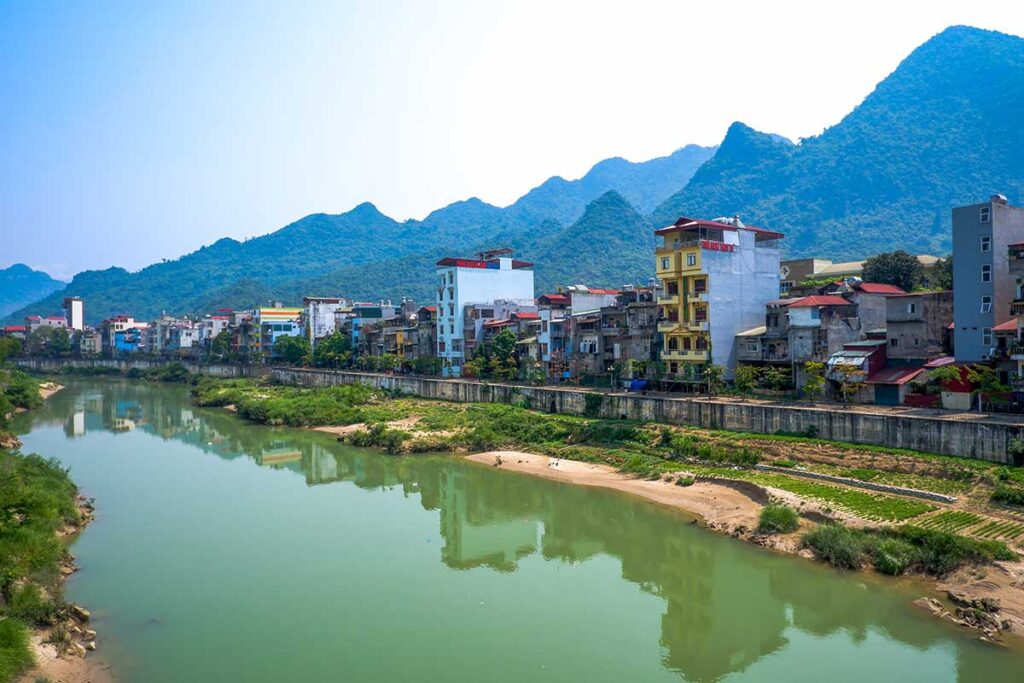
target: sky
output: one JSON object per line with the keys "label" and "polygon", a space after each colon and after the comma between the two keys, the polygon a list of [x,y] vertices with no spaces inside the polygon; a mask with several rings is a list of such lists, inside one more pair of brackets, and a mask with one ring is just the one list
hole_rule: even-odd
{"label": "sky", "polygon": [[225,236],[241,239],[270,232],[313,212],[341,213],[366,200],[395,219],[421,218],[432,210],[472,195],[503,207],[553,174],[576,179],[601,159],[618,155],[636,162],[665,155],[688,143],[716,145],[734,120],[797,140],[837,123],[917,46],[949,25],[966,24],[1024,36],[1024,2],[936,1],[927,4],[891,2],[693,2],[428,1],[231,2],[172,0],[160,3],[0,0],[0,267],[21,261],[65,280],[81,270],[121,266],[133,270],[187,253]]}

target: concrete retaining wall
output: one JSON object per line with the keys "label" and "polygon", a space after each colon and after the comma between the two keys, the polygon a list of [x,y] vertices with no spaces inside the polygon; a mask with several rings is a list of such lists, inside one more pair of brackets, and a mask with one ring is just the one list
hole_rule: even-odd
{"label": "concrete retaining wall", "polygon": [[[57,373],[69,368],[85,369],[108,368],[124,373],[134,369],[143,371],[166,366],[174,361],[158,359],[136,358],[114,359],[60,359],[29,358],[25,359],[14,359],[14,363],[21,368],[32,371]],[[182,362],[189,372],[223,378],[253,377],[266,375],[268,371],[265,366],[246,366],[230,364],[204,364],[189,362]]]}
{"label": "concrete retaining wall", "polygon": [[980,459],[1008,464],[1007,447],[1011,438],[1024,436],[1024,430],[1018,425],[985,420],[960,421],[930,417],[879,413],[875,414],[818,407],[750,404],[704,399],[616,394],[598,394],[584,390],[553,387],[532,387],[398,375],[388,375],[295,368],[273,367],[269,373],[278,381],[306,386],[326,386],[358,382],[385,389],[427,398],[463,402],[524,403],[535,409],[556,413],[646,420],[673,424],[769,434],[779,432],[801,433],[812,426],[821,439],[868,444]]}

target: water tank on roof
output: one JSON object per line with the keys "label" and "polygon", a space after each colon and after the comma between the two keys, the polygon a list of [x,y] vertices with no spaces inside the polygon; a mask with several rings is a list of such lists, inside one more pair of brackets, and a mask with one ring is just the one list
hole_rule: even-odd
{"label": "water tank on roof", "polygon": [[720,223],[733,226],[739,228],[744,228],[745,226],[738,215],[735,215],[731,217],[720,217],[713,219],[713,222]]}
{"label": "water tank on roof", "polygon": [[994,203],[1005,205],[1008,203],[1008,198],[1004,194],[999,193],[991,195],[990,200]]}
{"label": "water tank on roof", "polygon": [[863,283],[862,277],[856,276],[850,276],[845,279],[846,284],[852,288],[856,287]]}

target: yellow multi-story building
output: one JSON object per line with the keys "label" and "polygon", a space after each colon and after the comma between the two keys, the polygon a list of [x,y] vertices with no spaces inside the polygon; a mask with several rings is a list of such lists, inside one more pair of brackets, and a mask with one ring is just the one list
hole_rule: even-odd
{"label": "yellow multi-story building", "polygon": [[656,249],[656,275],[663,283],[658,331],[661,335],[661,358],[669,378],[697,381],[708,364],[722,365],[728,378],[735,365],[734,336],[742,331],[763,323],[766,303],[778,297],[779,275],[779,233],[743,224],[738,218],[721,218],[709,221],[683,217],[670,226],[654,231],[660,242]]}

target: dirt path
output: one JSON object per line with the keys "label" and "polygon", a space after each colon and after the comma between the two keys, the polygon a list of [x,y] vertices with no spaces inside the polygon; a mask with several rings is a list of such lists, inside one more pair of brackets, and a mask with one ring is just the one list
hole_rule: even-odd
{"label": "dirt path", "polygon": [[697,482],[690,486],[679,486],[671,481],[637,479],[628,477],[608,466],[561,459],[515,451],[493,451],[466,456],[468,460],[493,466],[500,460],[501,469],[530,474],[554,480],[627,492],[661,504],[676,508],[699,517],[710,526],[729,531],[741,528],[751,529],[757,526],[761,505],[749,496],[732,487],[717,483]]}

